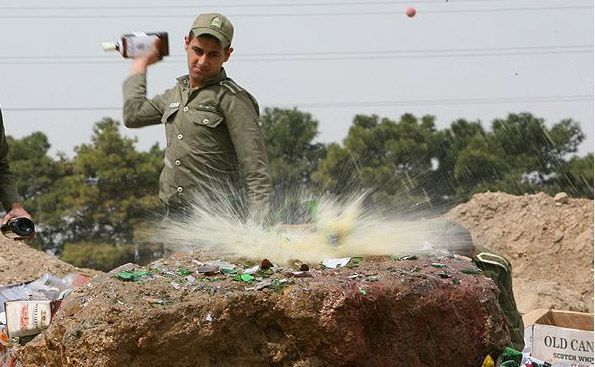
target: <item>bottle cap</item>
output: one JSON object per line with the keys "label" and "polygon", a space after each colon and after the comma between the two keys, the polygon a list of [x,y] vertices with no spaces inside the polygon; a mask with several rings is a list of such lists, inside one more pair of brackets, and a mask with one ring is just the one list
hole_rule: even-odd
{"label": "bottle cap", "polygon": [[118,50],[118,46],[116,43],[112,42],[102,42],[102,47],[104,51],[114,51]]}

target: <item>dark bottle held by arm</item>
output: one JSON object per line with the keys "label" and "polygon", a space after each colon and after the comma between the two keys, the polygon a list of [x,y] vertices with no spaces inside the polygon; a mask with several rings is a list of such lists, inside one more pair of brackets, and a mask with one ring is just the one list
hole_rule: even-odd
{"label": "dark bottle held by arm", "polygon": [[1,232],[6,236],[12,238],[26,238],[32,236],[35,232],[35,227],[34,222],[30,219],[26,217],[18,217],[10,219],[6,224],[0,226]]}
{"label": "dark bottle held by arm", "polygon": [[103,42],[102,46],[105,51],[117,51],[125,58],[133,58],[142,56],[148,52],[156,38],[160,38],[159,51],[161,56],[169,56],[169,51],[168,36],[167,32],[136,32],[122,35],[118,41],[114,42]]}

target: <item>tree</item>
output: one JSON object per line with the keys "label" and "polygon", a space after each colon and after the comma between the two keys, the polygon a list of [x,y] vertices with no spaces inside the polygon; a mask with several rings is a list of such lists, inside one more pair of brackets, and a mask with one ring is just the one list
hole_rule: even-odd
{"label": "tree", "polygon": [[454,169],[454,179],[458,182],[459,192],[466,196],[471,193],[482,191],[492,183],[498,181],[502,176],[505,171],[505,163],[496,155],[491,151],[486,140],[479,134],[477,134],[470,139],[465,147],[458,153]]}
{"label": "tree", "polygon": [[592,152],[583,157],[573,156],[569,161],[562,164],[558,167],[556,178],[554,180],[555,182],[554,191],[563,191],[574,197],[585,197],[593,199],[594,173],[594,156]]}
{"label": "tree", "polygon": [[[329,152],[316,175],[317,179],[332,183],[341,183],[344,188],[346,182],[354,182],[353,186],[373,191],[372,197],[375,202],[388,206],[407,207],[431,200],[426,189],[428,182],[432,179],[433,159],[437,158],[440,135],[435,126],[433,116],[424,116],[420,119],[410,114],[404,114],[398,122],[375,115],[368,116],[362,115],[355,116],[347,137],[344,139],[344,148],[337,146],[329,147]],[[349,181],[345,179],[345,173],[352,176]],[[337,164],[341,169],[337,170]]]}
{"label": "tree", "polygon": [[54,216],[54,210],[46,210],[54,204],[46,199],[54,196],[55,184],[68,174],[68,160],[61,154],[56,160],[49,156],[50,145],[47,136],[39,131],[20,139],[16,139],[7,136],[10,148],[8,156],[12,171],[17,180],[19,193],[23,196],[25,206],[36,222],[37,232],[36,237],[31,243],[34,247],[48,249],[52,247],[56,233],[53,228],[47,225],[45,219]]}
{"label": "tree", "polygon": [[508,114],[507,119],[495,119],[492,124],[492,131],[485,132],[479,122],[469,122],[461,119],[452,123],[449,129],[445,129],[437,173],[444,196],[456,202],[467,200],[472,193],[483,191],[503,191],[513,194],[533,193],[539,191],[551,193],[572,182],[576,185],[576,180],[570,178],[562,182],[560,174],[570,177],[567,164],[567,157],[575,151],[584,138],[579,125],[570,119],[563,120],[548,129],[543,120],[528,113]]}
{"label": "tree", "polygon": [[50,146],[47,136],[40,132],[36,132],[21,139],[15,139],[9,136],[7,139],[10,147],[8,157],[13,173],[16,177],[18,185],[18,191],[22,195],[29,210],[34,214],[36,210],[33,204],[36,197],[47,191],[51,184],[64,174],[62,162],[53,160],[48,154]]}
{"label": "tree", "polygon": [[294,223],[299,222],[306,212],[304,195],[311,195],[314,190],[312,183],[312,175],[319,165],[321,160],[327,154],[324,144],[312,142],[318,134],[318,122],[312,118],[311,114],[302,112],[296,109],[266,108],[261,119],[261,124],[267,148],[274,189],[273,207],[271,213],[276,217],[272,220],[288,223]]}
{"label": "tree", "polygon": [[40,221],[46,225],[55,250],[60,251],[61,244],[65,242],[76,243],[81,241],[110,243],[114,244],[130,242],[133,236],[134,228],[160,207],[157,197],[159,172],[161,167],[162,153],[156,145],[148,152],[137,152],[134,147],[134,140],[122,136],[119,131],[120,122],[107,118],[95,123],[91,144],[83,144],[75,148],[76,155],[72,161],[65,164],[65,175],[56,181],[49,192],[39,198],[39,206],[43,209],[40,214]]}
{"label": "tree", "polygon": [[462,170],[462,163],[458,164],[458,175],[459,179],[456,178],[457,163],[461,155],[467,149],[465,153],[465,160],[471,160],[472,152],[467,148],[473,140],[476,148],[482,147],[484,150],[488,150],[486,138],[486,133],[483,128],[480,121],[468,121],[464,119],[459,119],[451,123],[450,127],[440,132],[439,137],[440,141],[437,149],[438,153],[435,162],[436,169],[434,175],[434,197],[439,200],[457,202],[467,198],[464,193],[469,189],[469,182],[462,180],[465,176]]}
{"label": "tree", "polygon": [[320,163],[317,170],[313,173],[312,177],[313,181],[326,191],[337,195],[349,190],[350,186],[355,187],[359,187],[359,182],[357,178],[357,163],[349,151],[338,144],[332,143],[327,148],[327,153],[325,157]]}
{"label": "tree", "polygon": [[309,113],[305,113],[295,109],[266,108],[262,117],[261,122],[269,157],[274,186],[278,189],[284,189],[295,184],[308,184],[311,179],[311,174],[315,171],[326,152],[325,146],[320,143],[313,143],[314,138],[318,135],[318,123]]}
{"label": "tree", "polygon": [[502,162],[506,162],[506,175],[489,187],[492,189],[504,191],[515,194],[520,194],[529,192],[548,191],[548,187],[554,185],[558,171],[570,154],[576,152],[578,145],[584,140],[584,136],[577,122],[567,119],[553,125],[550,130],[546,127],[543,119],[535,117],[529,113],[509,114],[506,119],[495,119],[492,124],[492,131],[488,138],[490,149],[497,154]]}

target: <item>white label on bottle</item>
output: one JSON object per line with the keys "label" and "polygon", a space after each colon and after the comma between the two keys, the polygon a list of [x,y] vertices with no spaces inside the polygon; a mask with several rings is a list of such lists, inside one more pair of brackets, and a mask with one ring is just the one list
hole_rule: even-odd
{"label": "white label on bottle", "polygon": [[50,325],[51,317],[51,301],[47,300],[22,300],[18,301],[7,301],[5,305],[8,336],[12,337],[18,337],[38,334]]}
{"label": "white label on bottle", "polygon": [[131,58],[142,56],[149,52],[152,45],[157,36],[152,35],[150,36],[142,32],[135,32],[132,37],[128,39],[126,50],[126,55]]}

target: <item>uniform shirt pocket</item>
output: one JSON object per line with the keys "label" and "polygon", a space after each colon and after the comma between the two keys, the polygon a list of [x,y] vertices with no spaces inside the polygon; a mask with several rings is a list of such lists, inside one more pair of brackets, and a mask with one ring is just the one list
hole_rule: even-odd
{"label": "uniform shirt pocket", "polygon": [[[175,114],[179,109],[179,104],[175,105],[176,104],[171,104],[168,109],[165,110],[162,116],[161,121],[163,123],[165,123],[172,122]],[[171,107],[174,106],[176,107]]]}
{"label": "uniform shirt pocket", "polygon": [[210,128],[214,128],[218,126],[223,122],[224,118],[222,115],[217,112],[213,111],[213,109],[202,106],[200,106],[189,112],[191,113],[190,118],[192,122],[196,125],[205,126]]}
{"label": "uniform shirt pocket", "polygon": [[194,154],[201,154],[208,158],[209,164],[214,167],[226,166],[226,163],[220,162],[225,159],[230,159],[231,152],[235,153],[226,125],[225,117],[218,111],[202,109],[195,107],[185,112],[179,111],[186,117],[184,127],[188,133],[188,139],[184,141]]}

